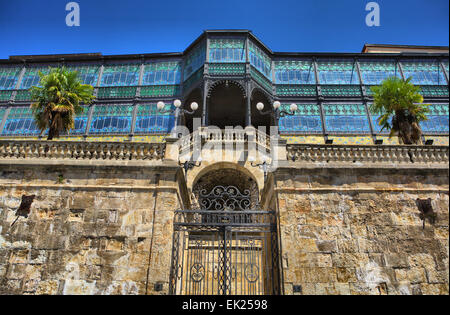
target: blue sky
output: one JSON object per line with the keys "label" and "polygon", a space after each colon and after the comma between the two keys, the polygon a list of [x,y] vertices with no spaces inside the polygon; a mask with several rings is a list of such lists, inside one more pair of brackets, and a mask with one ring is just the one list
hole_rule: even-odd
{"label": "blue sky", "polygon": [[65,23],[66,14],[65,7],[69,0],[0,0],[0,59],[14,55],[99,52],[106,54],[117,54],[183,51],[204,29],[249,29],[269,47],[274,51],[305,52],[360,52],[364,43],[409,44],[416,45],[448,45],[449,31],[449,1],[437,0],[376,0],[380,7],[381,27],[367,27],[365,23],[366,12],[365,7],[370,0],[274,0],[270,1],[262,0],[129,0],[123,1],[101,0],[78,0],[81,10],[81,27],[67,27]]}

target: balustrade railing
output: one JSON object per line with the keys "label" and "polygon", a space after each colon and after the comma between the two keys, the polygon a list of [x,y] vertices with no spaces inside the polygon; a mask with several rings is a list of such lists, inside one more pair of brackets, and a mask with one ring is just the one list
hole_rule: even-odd
{"label": "balustrade railing", "polygon": [[88,160],[135,160],[139,161],[146,160],[160,160],[164,159],[165,143],[141,143],[103,142],[89,142],[67,141],[11,140],[0,140],[0,159],[65,159]]}

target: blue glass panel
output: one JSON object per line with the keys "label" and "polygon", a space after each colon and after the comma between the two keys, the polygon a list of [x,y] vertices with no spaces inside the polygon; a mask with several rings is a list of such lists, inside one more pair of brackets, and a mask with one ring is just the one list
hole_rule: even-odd
{"label": "blue glass panel", "polygon": [[301,61],[275,61],[275,84],[316,84],[313,64],[311,60],[303,60]]}
{"label": "blue glass panel", "polygon": [[15,89],[16,87],[18,78],[21,70],[20,67],[3,67],[1,68],[0,69],[0,90],[8,90]]}
{"label": "blue glass panel", "polygon": [[432,115],[434,116],[428,116],[428,120],[424,121],[423,120],[420,124],[421,130],[422,128],[423,133],[449,133],[449,116],[436,116]]}
{"label": "blue glass panel", "polygon": [[327,132],[334,133],[370,133],[370,126],[368,118],[365,110],[365,106],[361,104],[323,104],[323,106],[325,117],[325,124]]}
{"label": "blue glass panel", "polygon": [[419,85],[447,85],[446,79],[438,60],[415,60],[413,61],[401,61],[405,78],[412,77],[411,83]]}
{"label": "blue glass panel", "polygon": [[205,43],[203,43],[191,51],[190,51],[186,57],[184,65],[184,81],[185,81],[197,70],[204,64],[206,57],[206,47]]}
{"label": "blue glass panel", "polygon": [[272,82],[271,71],[271,59],[265,52],[252,42],[250,42],[249,47],[249,54],[250,64],[252,65],[267,78]]}
{"label": "blue glass panel", "polygon": [[378,120],[381,115],[371,115],[372,122],[374,131],[376,134],[389,134],[390,132],[389,130],[385,129],[382,131],[381,130],[382,127],[378,124]]}
{"label": "blue glass panel", "polygon": [[362,76],[363,84],[370,85],[378,85],[382,83],[382,81],[389,77],[401,77],[399,67],[394,60],[365,60],[359,62],[361,75]]}
{"label": "blue glass panel", "polygon": [[68,135],[78,135],[83,134],[85,133],[88,117],[89,111],[89,107],[87,106],[83,106],[84,110],[83,113],[76,115],[74,124],[75,128],[69,131]]}
{"label": "blue glass panel", "polygon": [[70,65],[66,68],[71,71],[77,71],[78,73],[78,77],[83,84],[88,84],[94,86],[96,86],[98,78],[99,71],[100,69],[100,65]]}
{"label": "blue glass panel", "polygon": [[[152,133],[170,133],[174,126],[175,120],[174,115],[160,114],[157,109],[155,104],[148,104],[144,105],[138,105],[135,129],[135,133],[139,134]],[[171,109],[169,108],[173,107],[168,104],[167,103],[165,110]]]}
{"label": "blue glass panel", "polygon": [[40,86],[39,81],[40,83],[40,78],[38,72],[40,71],[44,74],[48,74],[50,71],[50,67],[46,66],[48,67],[37,68],[39,67],[33,67],[27,68],[21,82],[20,89],[28,89],[33,86]]}
{"label": "blue glass panel", "polygon": [[92,120],[90,125],[89,134],[106,134],[129,133],[131,132],[131,127],[133,107],[132,105],[95,105]]}
{"label": "blue glass panel", "polygon": [[28,107],[13,107],[10,111],[3,129],[2,131],[2,135],[11,135],[24,136],[39,135],[40,131],[35,124],[31,109]]}
{"label": "blue glass panel", "polygon": [[359,84],[359,80],[356,67],[356,63],[352,60],[319,60],[317,64],[318,68],[319,80],[320,84]]}
{"label": "blue glass panel", "polygon": [[157,63],[146,64],[144,70],[143,81],[142,85],[170,85],[179,84],[181,80],[181,66],[180,62],[161,62]]}
{"label": "blue glass panel", "polygon": [[288,116],[280,118],[279,125],[279,129],[281,133],[295,133],[299,132],[304,133],[322,133],[322,128],[321,119],[320,115],[315,115],[313,116]]}
{"label": "blue glass panel", "polygon": [[108,65],[110,66],[105,66],[103,72],[101,80],[101,86],[133,86],[138,84],[139,80],[139,72],[140,65]]}
{"label": "blue glass panel", "polygon": [[245,54],[245,41],[242,39],[211,39],[210,44],[210,49],[209,54],[210,62],[228,63],[229,62],[245,62],[246,59]]}

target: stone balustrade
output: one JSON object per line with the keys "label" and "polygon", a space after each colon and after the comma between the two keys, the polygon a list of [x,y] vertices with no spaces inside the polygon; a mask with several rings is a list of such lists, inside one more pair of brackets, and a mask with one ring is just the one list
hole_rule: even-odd
{"label": "stone balustrade", "polygon": [[118,161],[123,160],[127,161],[160,160],[164,159],[165,147],[164,143],[109,142],[92,142],[70,141],[53,141],[19,140],[0,140],[0,159],[56,159],[89,160],[111,160]]}
{"label": "stone balustrade", "polygon": [[352,163],[375,164],[447,164],[449,163],[449,146],[426,146],[404,145],[385,145],[381,146],[359,145],[323,145],[301,144],[292,144],[287,146],[287,160],[297,162],[322,163]]}

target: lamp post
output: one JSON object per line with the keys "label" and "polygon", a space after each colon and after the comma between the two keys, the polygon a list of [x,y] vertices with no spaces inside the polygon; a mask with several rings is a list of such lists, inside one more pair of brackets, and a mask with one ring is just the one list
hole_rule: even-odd
{"label": "lamp post", "polygon": [[[175,113],[175,127],[178,126],[178,119],[180,115],[189,114],[191,115],[195,113],[195,112],[198,108],[198,103],[194,102],[192,102],[190,106],[192,111],[191,111],[181,108],[182,102],[178,99],[177,98],[174,102],[175,109],[163,110],[166,104],[162,101],[157,102],[157,107],[158,111],[162,114],[168,113],[172,114]],[[176,137],[175,133],[172,136]]]}
{"label": "lamp post", "polygon": [[271,162],[269,165],[265,159],[262,163],[255,163],[254,158],[252,157],[250,157],[249,160],[251,162],[251,166],[254,167],[259,167],[263,170],[264,176],[264,182],[266,181],[268,172],[270,167],[272,166]]}
{"label": "lamp post", "polygon": [[290,112],[284,110],[280,110],[281,103],[278,101],[274,101],[273,103],[273,107],[266,111],[263,111],[265,105],[261,102],[256,103],[256,107],[260,113],[260,114],[265,115],[273,115],[275,120],[275,125],[278,126],[280,117],[290,116],[295,115],[296,110],[297,112],[298,106],[294,103],[293,102],[290,106]]}

